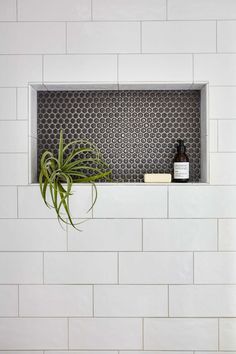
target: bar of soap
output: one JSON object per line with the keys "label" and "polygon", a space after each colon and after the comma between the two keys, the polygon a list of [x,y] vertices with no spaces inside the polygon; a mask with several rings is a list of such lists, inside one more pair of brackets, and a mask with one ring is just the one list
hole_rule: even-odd
{"label": "bar of soap", "polygon": [[171,181],[171,174],[157,173],[155,174],[144,174],[144,182],[147,183],[170,183]]}

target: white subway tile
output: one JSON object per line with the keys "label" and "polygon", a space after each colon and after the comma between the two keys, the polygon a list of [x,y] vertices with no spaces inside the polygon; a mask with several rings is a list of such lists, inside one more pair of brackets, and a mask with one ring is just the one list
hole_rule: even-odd
{"label": "white subway tile", "polygon": [[236,283],[236,253],[226,252],[221,252],[215,253],[205,252],[203,253],[195,253],[194,272],[194,280],[196,284],[231,284]]}
{"label": "white subway tile", "polygon": [[0,218],[16,218],[17,216],[17,188],[15,187],[0,187],[0,192],[3,203],[0,203]]}
{"label": "white subway tile", "polygon": [[[178,350],[172,351],[166,351],[166,350],[163,352],[159,352],[159,354],[193,354],[193,352],[191,351],[176,351]],[[134,351],[132,349],[132,354],[152,354],[152,351],[147,350],[137,351],[138,350]],[[122,351],[122,354],[130,354],[130,351]]]}
{"label": "white subway tile", "polygon": [[20,298],[19,309],[20,316],[41,317],[61,317],[88,316],[92,316],[92,287],[88,286],[62,285],[28,285],[24,286],[20,286],[19,300]]}
{"label": "white subway tile", "polygon": [[[25,351],[19,350],[21,351],[15,350],[17,351],[9,351],[8,349],[7,354],[44,354],[44,352],[42,351],[30,351],[32,350],[28,351],[30,350]],[[5,351],[1,351],[0,349],[0,354],[6,354],[6,352]],[[64,354],[61,352],[59,353],[57,354]]]}
{"label": "white subway tile", "polygon": [[[219,52],[236,52],[236,46],[234,33],[236,32],[236,21],[218,21],[217,26],[217,48]],[[235,15],[236,13],[236,7],[235,9]]]}
{"label": "white subway tile", "polygon": [[67,47],[69,53],[136,53],[140,52],[140,22],[76,22],[70,22],[67,27]]}
{"label": "white subway tile", "polygon": [[218,324],[217,319],[145,319],[144,324],[144,348],[150,350],[216,350],[218,346]]}
{"label": "white subway tile", "polygon": [[99,286],[95,286],[94,293],[94,313],[96,317],[147,317],[158,317],[168,316],[168,299],[167,288],[166,286],[150,285],[103,285]]}
{"label": "white subway tile", "polygon": [[12,284],[23,283],[21,284],[30,283],[42,283],[43,269],[42,254],[38,253],[27,253],[5,252],[0,254],[0,267],[2,270],[0,274],[0,283],[5,284]]}
{"label": "white subway tile", "polygon": [[121,253],[119,257],[119,273],[120,283],[127,284],[166,284],[170,283],[177,284],[183,284],[192,283],[193,279],[193,258],[191,253],[173,252],[168,253],[168,252],[161,253],[149,252],[143,253],[128,252],[124,253]]}
{"label": "white subway tile", "polygon": [[1,285],[0,288],[0,316],[9,317],[14,316],[18,316],[18,286],[12,285],[14,286],[8,285]]}
{"label": "white subway tile", "polygon": [[236,232],[235,234],[236,226],[236,220],[234,219],[223,219],[219,220],[219,249],[223,251],[236,251]]}
{"label": "white subway tile", "polygon": [[15,318],[9,319],[5,318],[0,320],[0,349],[10,350],[15,349],[19,350],[22,349],[35,349],[33,350],[42,349],[67,349],[67,319],[58,319],[40,318],[36,319],[30,318]]}
{"label": "white subway tile", "polygon": [[17,88],[17,119],[21,119],[24,120],[28,119],[28,88]]}
{"label": "white subway tile", "polygon": [[236,102],[235,98],[236,94],[236,87],[210,87],[209,93],[210,97],[210,118],[221,119],[228,119],[226,118],[232,119],[236,118]]}
{"label": "white subway tile", "polygon": [[231,152],[236,151],[236,138],[235,140],[236,134],[236,120],[221,120],[218,122],[219,130],[218,134],[219,138],[219,151],[224,152]]}
{"label": "white subway tile", "polygon": [[25,23],[16,22],[14,23],[0,23],[0,54],[32,54],[55,53],[65,53],[66,47],[66,29],[64,23],[45,23],[41,22],[35,23]]}
{"label": "white subway tile", "polygon": [[235,19],[236,15],[236,3],[232,0],[213,0],[215,1],[207,0],[168,0],[168,19],[186,19],[199,20],[199,19],[203,20],[210,19],[208,20],[221,19]]}
{"label": "white subway tile", "polygon": [[0,165],[4,167],[0,175],[0,184],[3,185],[16,185],[18,184],[23,185],[28,183],[28,155],[26,154],[0,154]]}
{"label": "white subway tile", "polygon": [[173,317],[232,317],[236,316],[236,286],[232,285],[203,285],[192,286],[179,285],[177,286],[171,286],[169,291],[170,301],[170,316]]}
{"label": "white subway tile", "polygon": [[158,22],[143,22],[142,27],[142,47],[143,53],[183,53],[206,52],[216,52],[216,26],[214,22],[210,21],[182,21],[160,21]]}
{"label": "white subway tile", "polygon": [[18,0],[18,16],[20,21],[70,21],[87,20],[91,18],[91,2],[87,0],[30,0]]}
{"label": "white subway tile", "polygon": [[42,57],[39,55],[29,55],[31,56],[23,55],[4,55],[0,57],[0,65],[1,69],[0,74],[0,85],[6,87],[23,86],[27,86],[29,82],[42,82]]}
{"label": "white subway tile", "polygon": [[96,20],[155,20],[166,19],[166,2],[163,0],[93,0],[93,19]]}
{"label": "white subway tile", "polygon": [[[106,351],[108,350],[103,351],[99,350],[100,351],[90,351],[92,350],[86,351],[80,351],[82,350],[76,351],[63,351],[59,350],[61,351],[49,351],[51,352],[45,351],[44,354],[118,354],[118,351]],[[191,353],[182,353],[185,354],[193,354]],[[22,354],[20,353],[13,353],[16,354]],[[38,354],[38,353],[32,353],[34,354]],[[42,354],[40,352],[39,354]],[[28,354],[27,352],[26,354]],[[223,354],[225,354],[224,352]],[[1,354],[1,351],[0,353]]]}
{"label": "white subway tile", "polygon": [[220,319],[220,336],[219,340],[220,346],[219,350],[236,350],[236,338],[235,334],[236,330],[236,319]]}
{"label": "white subway tile", "polygon": [[150,218],[167,217],[167,188],[164,186],[154,186],[156,187],[148,186],[98,186],[98,199],[94,207],[94,217],[119,218],[144,218],[146,217]]}
{"label": "white subway tile", "polygon": [[141,221],[132,219],[128,220],[114,219],[95,219],[87,221],[82,227],[84,231],[80,233],[70,226],[68,230],[68,246],[69,250],[88,251],[137,251],[142,249],[142,230]]}
{"label": "white subway tile", "polygon": [[218,148],[218,121],[216,120],[210,120],[209,124],[210,126],[210,152],[217,152]]}
{"label": "white subway tile", "polygon": [[44,64],[44,80],[47,82],[65,82],[88,81],[94,82],[97,81],[109,81],[113,82],[117,80],[117,62],[116,56],[108,55],[52,55],[52,56],[46,54]]}
{"label": "white subway tile", "polygon": [[236,85],[236,54],[194,54],[194,81],[196,82],[209,81],[210,85]]}
{"label": "white subway tile", "polygon": [[16,21],[16,1],[14,0],[0,0],[0,21]]}
{"label": "white subway tile", "polygon": [[0,152],[27,152],[28,150],[28,126],[27,122],[23,121],[0,121]]}
{"label": "white subway tile", "polygon": [[66,231],[62,229],[57,220],[52,220],[14,219],[16,220],[10,219],[12,220],[0,220],[0,229],[3,231],[0,235],[0,251],[61,251],[66,250]]}
{"label": "white subway tile", "polygon": [[172,82],[176,81],[185,82],[192,82],[193,78],[192,71],[192,56],[189,54],[159,54],[154,55],[146,54],[136,54],[131,55],[121,55],[119,58],[119,81],[160,81],[158,82],[167,81]]}
{"label": "white subway tile", "polygon": [[[229,184],[235,185],[236,183],[236,153],[211,153],[210,156],[210,182],[213,184],[224,184],[231,185]],[[231,166],[229,171],[228,169],[230,165]]]}
{"label": "white subway tile", "polygon": [[44,269],[45,283],[50,284],[68,284],[109,283],[117,283],[117,257],[116,253],[108,253],[110,252],[102,253],[103,252],[97,253],[91,252],[81,253],[72,252],[74,253],[46,253],[44,257]]}
{"label": "white subway tile", "polygon": [[[44,203],[40,191],[39,186],[29,186],[25,187],[19,187],[19,205],[19,214],[20,218],[58,218],[54,209],[49,209]],[[87,212],[91,206],[92,200],[92,193],[90,185],[84,186],[75,186],[73,189],[73,194],[70,198],[70,204],[71,216],[76,217],[87,218],[91,218],[91,211]],[[50,196],[48,200],[50,201]]]}
{"label": "white subway tile", "polygon": [[86,318],[82,319],[70,319],[70,331],[69,336],[70,338],[69,349],[94,349],[98,350],[103,349],[142,349],[142,324],[141,319],[135,319],[127,318],[123,319],[115,318],[110,319],[106,318]]}
{"label": "white subway tile", "polygon": [[160,220],[154,219],[143,220],[143,249],[147,251],[183,251],[206,250],[217,250],[217,224],[216,220],[208,220],[192,219],[187,220],[181,219],[164,219]]}
{"label": "white subway tile", "polygon": [[174,187],[170,187],[169,192],[169,202],[170,218],[216,218],[225,217],[232,218],[236,216],[236,189],[231,186],[178,186]]}
{"label": "white subway tile", "polygon": [[12,88],[0,88],[0,103],[1,101],[0,110],[0,119],[3,120],[7,120],[16,119],[16,89]]}

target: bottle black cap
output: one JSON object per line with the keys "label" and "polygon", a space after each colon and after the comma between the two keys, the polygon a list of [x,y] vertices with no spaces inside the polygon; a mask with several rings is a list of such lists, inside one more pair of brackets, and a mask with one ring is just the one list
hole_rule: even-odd
{"label": "bottle black cap", "polygon": [[186,148],[184,144],[184,140],[180,139],[178,139],[177,142],[178,142],[177,151],[179,153],[184,153],[186,149]]}

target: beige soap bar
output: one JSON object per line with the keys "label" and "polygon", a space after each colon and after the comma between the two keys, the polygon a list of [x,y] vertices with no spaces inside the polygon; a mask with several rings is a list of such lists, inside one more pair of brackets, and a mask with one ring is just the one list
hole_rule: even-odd
{"label": "beige soap bar", "polygon": [[156,174],[144,174],[144,182],[147,183],[170,183],[171,181],[171,174],[158,173]]}

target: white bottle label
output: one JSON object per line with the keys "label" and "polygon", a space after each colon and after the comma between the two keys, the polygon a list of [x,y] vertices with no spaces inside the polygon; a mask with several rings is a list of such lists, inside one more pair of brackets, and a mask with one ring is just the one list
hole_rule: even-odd
{"label": "white bottle label", "polygon": [[174,162],[174,179],[189,179],[189,162]]}

